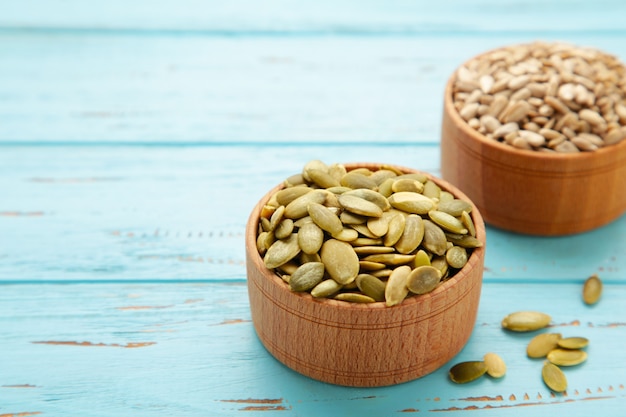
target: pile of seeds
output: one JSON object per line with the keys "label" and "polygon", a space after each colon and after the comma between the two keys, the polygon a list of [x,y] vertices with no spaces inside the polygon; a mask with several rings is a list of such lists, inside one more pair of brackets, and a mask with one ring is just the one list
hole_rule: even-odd
{"label": "pile of seeds", "polygon": [[548,152],[571,153],[591,151],[620,142],[626,138],[626,67],[616,58],[594,49],[578,47],[562,43],[535,43],[511,46],[489,52],[470,61],[457,69],[453,87],[453,102],[461,117],[472,127],[487,137],[520,149]]}
{"label": "pile of seeds", "polygon": [[348,171],[343,164],[328,165],[315,159],[304,166],[302,173],[289,177],[262,209],[257,238],[257,248],[267,268],[274,270],[295,291],[309,291],[313,297],[333,298],[345,301],[366,303],[383,301],[389,306],[399,304],[410,294],[424,294],[433,290],[443,281],[452,276],[465,265],[473,249],[483,245],[477,237],[471,214],[472,204],[459,199],[421,173],[404,173],[391,166],[382,165],[377,169],[358,168]]}

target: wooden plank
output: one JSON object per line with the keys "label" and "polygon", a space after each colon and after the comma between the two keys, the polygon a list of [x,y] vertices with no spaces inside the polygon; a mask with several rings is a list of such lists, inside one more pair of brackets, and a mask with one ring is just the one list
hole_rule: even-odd
{"label": "wooden plank", "polygon": [[[290,175],[299,171],[309,159],[320,159],[327,162],[379,161],[411,167],[439,175],[439,149],[433,146],[293,146],[288,147],[244,146],[190,147],[149,146],[0,147],[0,237],[0,279],[7,281],[42,280],[101,280],[122,279],[167,280],[193,279],[210,280],[241,280],[245,275],[243,233],[250,211],[264,193]],[[613,223],[594,231],[566,238],[541,238],[519,235],[488,228],[485,280],[560,281],[576,282],[596,272],[609,281],[622,281],[626,254],[626,215]]]}
{"label": "wooden plank", "polygon": [[[44,415],[112,415],[132,409],[134,416],[161,414],[193,416],[216,415],[281,415],[282,410],[294,415],[326,415],[339,412],[344,416],[397,415],[408,413],[458,415],[473,409],[498,409],[498,415],[521,416],[565,412],[573,416],[586,416],[600,409],[605,416],[621,415],[626,399],[626,353],[618,341],[625,339],[626,285],[607,285],[601,303],[591,308],[581,303],[578,284],[485,284],[474,334],[463,351],[446,366],[421,379],[393,387],[366,389],[332,386],[303,377],[275,361],[260,344],[251,324],[245,284],[223,284],[99,285],[3,285],[0,292],[0,342],[3,347],[0,357],[0,414],[37,413]],[[500,329],[500,320],[511,311],[533,308],[553,315],[552,325],[547,331],[590,338],[588,362],[565,370],[570,385],[566,394],[552,395],[540,379],[541,360],[526,359],[525,346],[533,334],[512,334]],[[467,385],[455,385],[447,379],[448,366],[460,361],[480,359],[488,350],[499,353],[508,365],[507,375],[499,381],[486,377]]]}
{"label": "wooden plank", "polygon": [[[444,86],[448,78],[461,63],[478,53],[506,44],[531,41],[537,37],[514,33],[453,35],[449,33],[415,36],[343,36],[275,37],[173,36],[169,34],[88,33],[0,31],[0,143],[267,143],[437,143],[439,139]],[[560,40],[596,47],[626,59],[626,44],[619,33],[590,36],[584,32],[560,32],[538,36],[547,40]]]}
{"label": "wooden plank", "polygon": [[2,12],[0,26],[12,28],[97,28],[105,30],[127,28],[148,30],[152,29],[270,33],[344,32],[351,33],[398,33],[431,31],[454,32],[481,30],[520,31],[542,31],[549,32],[573,30],[588,31],[624,30],[621,18],[626,11],[624,3],[618,0],[601,0],[594,2],[560,0],[548,2],[530,0],[523,3],[486,0],[467,2],[448,0],[424,3],[398,0],[382,1],[329,0],[289,2],[277,0],[264,1],[262,7],[250,0],[232,0],[225,4],[217,5],[196,0],[136,0],[130,4],[121,0],[112,0],[89,5],[79,0],[54,0],[38,1],[36,7],[31,3],[15,0],[1,0]]}

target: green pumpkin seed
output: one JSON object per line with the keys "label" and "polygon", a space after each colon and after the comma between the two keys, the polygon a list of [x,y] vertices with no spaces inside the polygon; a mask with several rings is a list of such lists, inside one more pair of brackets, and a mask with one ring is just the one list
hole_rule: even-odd
{"label": "green pumpkin seed", "polygon": [[283,239],[289,236],[294,230],[294,223],[292,219],[283,219],[276,227],[274,230],[274,234],[277,239]]}
{"label": "green pumpkin seed", "polygon": [[362,247],[358,247],[354,248],[354,251],[359,255],[384,254],[387,253],[392,253],[394,252],[394,248],[383,246],[360,246]]}
{"label": "green pumpkin seed", "polygon": [[351,242],[355,241],[358,237],[359,235],[357,231],[351,228],[345,227],[344,227],[337,233],[332,234],[332,237],[338,240],[344,241],[347,242]]}
{"label": "green pumpkin seed", "polygon": [[264,257],[264,263],[268,269],[274,269],[286,263],[299,254],[301,250],[298,241],[297,234],[294,233],[285,239],[275,241],[268,249]]}
{"label": "green pumpkin seed", "polygon": [[534,331],[545,327],[551,322],[551,317],[545,313],[533,311],[519,311],[508,315],[503,319],[501,324],[503,328],[513,331],[522,332]]}
{"label": "green pumpkin seed", "polygon": [[464,200],[454,199],[450,201],[440,201],[438,206],[438,210],[446,213],[452,216],[457,217],[461,216],[464,211],[470,213],[472,209],[472,205]]}
{"label": "green pumpkin seed", "polygon": [[454,195],[447,191],[442,190],[440,193],[439,200],[439,205],[443,203],[447,203],[455,199]]}
{"label": "green pumpkin seed", "polygon": [[445,256],[437,256],[432,258],[430,262],[432,267],[433,267],[440,271],[441,276],[443,281],[448,275],[449,270],[449,266],[445,258]]}
{"label": "green pumpkin seed", "polygon": [[390,197],[393,193],[393,189],[392,188],[395,181],[393,178],[389,178],[380,183],[378,187],[378,192],[383,196],[386,198]]}
{"label": "green pumpkin seed", "polygon": [[340,181],[341,185],[347,187],[354,189],[358,189],[362,188],[367,189],[371,189],[373,190],[377,188],[376,182],[368,176],[364,175],[356,170],[352,170],[354,171],[349,172],[342,177]]}
{"label": "green pumpkin seed", "polygon": [[420,173],[404,173],[398,172],[397,178],[400,179],[410,179],[418,181],[424,184],[428,181],[428,177],[424,174]]}
{"label": "green pumpkin seed", "polygon": [[598,302],[601,296],[603,287],[602,282],[598,275],[595,274],[586,279],[583,288],[583,299],[586,304],[590,305],[594,304]]}
{"label": "green pumpkin seed", "polygon": [[468,229],[464,227],[461,221],[455,217],[442,211],[433,210],[428,213],[430,219],[444,230],[452,233],[459,234],[463,235],[468,233]]}
{"label": "green pumpkin seed", "polygon": [[360,271],[374,271],[381,270],[387,268],[387,265],[383,263],[361,260],[359,263]]}
{"label": "green pumpkin seed", "polygon": [[344,301],[355,303],[372,303],[376,301],[373,298],[361,293],[338,293],[333,299]]}
{"label": "green pumpkin seed", "polygon": [[506,373],[507,368],[505,362],[498,354],[491,352],[484,354],[483,361],[487,368],[486,372],[490,376],[494,378],[499,378],[503,377]]}
{"label": "green pumpkin seed", "polygon": [[437,184],[430,180],[427,180],[424,184],[424,186],[422,194],[427,197],[432,199],[436,199],[438,200],[440,195],[441,189]]}
{"label": "green pumpkin seed", "polygon": [[458,246],[454,246],[447,250],[445,257],[446,257],[447,264],[453,268],[460,269],[464,267],[468,260],[468,256],[467,251],[465,248]]}
{"label": "green pumpkin seed", "polygon": [[285,210],[285,205],[280,205],[282,206],[277,207],[275,211],[272,214],[270,218],[269,224],[267,227],[266,231],[274,231],[279,224],[283,219]]}
{"label": "green pumpkin seed", "polygon": [[577,365],[585,361],[588,355],[585,351],[579,350],[575,350],[563,349],[557,348],[548,353],[547,357],[548,361],[549,361],[555,365],[564,366],[572,366]]}
{"label": "green pumpkin seed", "polygon": [[447,233],[445,233],[447,240],[457,246],[460,246],[469,249],[477,248],[483,246],[482,242],[475,237],[470,235],[462,235]]}
{"label": "green pumpkin seed", "polygon": [[375,271],[371,271],[370,274],[378,278],[384,279],[389,278],[393,270],[388,268],[384,269]]}
{"label": "green pumpkin seed", "polygon": [[409,263],[413,261],[416,255],[399,254],[393,253],[388,254],[374,254],[366,256],[363,260],[365,261],[378,262],[391,266],[404,265]]}
{"label": "green pumpkin seed", "polygon": [[439,270],[431,266],[420,266],[411,271],[407,278],[407,287],[410,292],[417,294],[425,294],[432,291],[439,285],[441,278],[441,274]]}
{"label": "green pumpkin seed", "polygon": [[424,235],[424,226],[422,218],[417,215],[411,214],[405,218],[405,226],[401,236],[394,246],[399,253],[404,254],[408,254],[414,252],[421,243]]}
{"label": "green pumpkin seed", "polygon": [[314,287],[311,291],[311,295],[316,298],[326,298],[338,292],[342,289],[342,285],[338,283],[333,279],[328,279],[321,282]]}
{"label": "green pumpkin seed", "polygon": [[362,216],[348,211],[343,211],[340,215],[340,219],[343,223],[345,225],[351,225],[364,224],[366,223],[368,219],[366,216]]}
{"label": "green pumpkin seed", "polygon": [[528,357],[533,358],[541,358],[546,357],[549,352],[553,350],[557,347],[558,343],[562,336],[558,333],[543,333],[538,335],[531,339],[526,349]]}
{"label": "green pumpkin seed", "polygon": [[392,207],[413,214],[426,214],[435,208],[435,204],[433,200],[421,194],[410,192],[398,192],[391,195],[388,200]]}
{"label": "green pumpkin seed", "polygon": [[419,249],[421,250],[418,250],[415,256],[412,266],[415,268],[422,266],[430,266],[431,262],[430,257],[426,251]]}
{"label": "green pumpkin seed", "polygon": [[461,362],[453,366],[449,371],[449,376],[452,381],[459,384],[467,383],[475,380],[481,377],[487,372],[487,368],[486,364],[482,361],[468,361],[464,362]]}
{"label": "green pumpkin seed", "polygon": [[310,181],[322,188],[328,188],[333,187],[340,186],[339,180],[335,178],[327,171],[320,169],[308,169],[306,173]]}
{"label": "green pumpkin seed", "polygon": [[301,186],[306,184],[306,180],[303,177],[301,173],[297,174],[295,174],[288,177],[283,183],[285,187],[292,187]]}
{"label": "green pumpkin seed", "polygon": [[380,167],[382,168],[372,173],[370,176],[371,179],[376,182],[376,184],[380,186],[384,181],[391,178],[395,178],[397,175],[394,171]]}
{"label": "green pumpkin seed", "polygon": [[380,193],[370,189],[361,188],[346,192],[345,195],[349,195],[358,197],[375,204],[379,207],[384,211],[390,210],[391,206],[387,198],[380,194]]}
{"label": "green pumpkin seed", "polygon": [[326,172],[328,172],[328,167],[323,161],[319,160],[309,160],[304,166],[301,174],[305,181],[311,182],[313,180],[309,177],[308,172],[311,170],[317,169]]}
{"label": "green pumpkin seed", "polygon": [[312,289],[322,281],[324,274],[324,264],[320,262],[309,262],[301,265],[291,276],[289,283],[290,289],[297,292],[307,291]]}
{"label": "green pumpkin seed", "polygon": [[437,255],[444,255],[447,249],[447,241],[446,236],[442,229],[437,225],[433,222],[429,220],[423,220],[424,228],[424,235],[422,245],[425,249]]}
{"label": "green pumpkin seed", "polygon": [[406,221],[406,217],[400,214],[396,213],[390,220],[388,226],[388,231],[384,238],[384,245],[388,247],[394,246],[399,240],[404,232]]}
{"label": "green pumpkin seed", "polygon": [[364,199],[357,196],[345,193],[338,196],[338,200],[342,207],[346,210],[356,214],[371,217],[381,217],[384,211],[376,204]]}
{"label": "green pumpkin seed", "polygon": [[317,224],[321,229],[333,234],[340,232],[343,228],[343,224],[337,215],[336,216],[333,212],[323,205],[318,203],[313,202],[308,205],[307,210],[309,215],[315,224]]}
{"label": "green pumpkin seed", "polygon": [[334,239],[329,239],[323,243],[320,253],[322,261],[330,277],[340,284],[344,285],[354,281],[359,271],[359,259],[357,255],[354,251],[351,245],[345,242]]}
{"label": "green pumpkin seed", "polygon": [[343,176],[347,174],[347,172],[346,168],[343,164],[339,164],[336,163],[332,164],[328,167],[328,173],[339,182]]}
{"label": "green pumpkin seed", "polygon": [[301,196],[297,198],[291,202],[285,207],[285,211],[284,216],[291,219],[298,219],[304,217],[308,215],[308,206],[312,203],[317,203],[322,204],[326,199],[326,192],[323,190],[314,190]]}
{"label": "green pumpkin seed", "polygon": [[300,227],[297,234],[298,238],[298,244],[304,253],[311,254],[316,253],[320,250],[324,240],[324,233],[322,229],[313,222],[309,222]]}
{"label": "green pumpkin seed", "polygon": [[410,266],[403,265],[405,266],[400,266],[394,269],[389,277],[385,290],[385,299],[386,305],[390,307],[401,303],[405,299],[409,292],[406,284],[408,275],[410,274],[411,270]]}
{"label": "green pumpkin seed", "polygon": [[558,346],[564,349],[580,349],[584,348],[588,345],[589,341],[587,338],[581,337],[569,337],[567,338],[563,338],[558,341]]}
{"label": "green pumpkin seed", "polygon": [[420,182],[413,179],[405,178],[397,179],[392,183],[391,188],[392,192],[412,192],[421,194],[424,190],[424,184]]}
{"label": "green pumpkin seed", "polygon": [[377,237],[381,237],[385,236],[388,232],[389,228],[389,223],[391,219],[394,215],[394,213],[388,211],[384,212],[382,216],[378,218],[372,218],[367,221],[367,227],[372,234]]}
{"label": "green pumpkin seed", "polygon": [[314,190],[309,187],[302,186],[293,187],[285,188],[280,190],[275,194],[278,205],[286,206],[293,201],[298,198]]}
{"label": "green pumpkin seed", "polygon": [[386,286],[385,282],[374,276],[369,274],[359,274],[356,279],[356,284],[360,291],[366,295],[370,297],[376,301],[385,301],[385,290]]}
{"label": "green pumpkin seed", "polygon": [[364,246],[382,245],[382,239],[378,238],[375,239],[363,237],[358,237],[357,239],[350,241],[350,244],[355,247]]}
{"label": "green pumpkin seed", "polygon": [[542,378],[545,384],[552,390],[556,392],[564,392],[567,388],[567,380],[565,375],[559,367],[549,362],[545,362],[542,369]]}
{"label": "green pumpkin seed", "polygon": [[282,274],[285,275],[292,275],[298,268],[301,264],[296,262],[295,260],[292,260],[275,269],[278,271]]}

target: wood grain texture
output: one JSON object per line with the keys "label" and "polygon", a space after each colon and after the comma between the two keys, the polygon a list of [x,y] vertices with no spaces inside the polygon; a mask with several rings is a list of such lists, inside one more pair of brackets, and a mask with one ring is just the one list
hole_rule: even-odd
{"label": "wood grain texture", "polygon": [[[280,410],[295,415],[311,414],[322,415],[339,411],[347,416],[378,415],[402,415],[416,409],[422,414],[441,414],[441,410],[464,415],[463,410],[496,408],[498,415],[538,415],[556,410],[584,416],[600,409],[607,416],[620,416],[626,393],[626,352],[618,345],[626,336],[625,285],[608,285],[600,303],[591,308],[581,303],[578,284],[484,284],[474,332],[465,348],[450,362],[479,359],[488,351],[498,352],[507,363],[508,371],[504,379],[494,380],[487,377],[466,385],[455,385],[448,380],[446,366],[421,379],[392,387],[370,388],[341,387],[318,382],[292,371],[275,360],[263,348],[253,331],[245,283],[223,284],[134,284],[2,285],[0,293],[0,328],[2,332],[2,346],[0,382],[1,413],[39,412],[43,415],[107,416],[132,410],[134,415],[174,414],[186,416],[227,415],[281,415]],[[588,362],[565,370],[570,385],[566,394],[552,395],[540,379],[541,360],[526,359],[524,347],[533,335],[507,333],[500,328],[500,321],[506,314],[522,309],[535,309],[552,315],[552,325],[546,331],[557,331],[568,336],[583,336],[590,339]],[[147,342],[154,344],[133,349],[114,346]]]}

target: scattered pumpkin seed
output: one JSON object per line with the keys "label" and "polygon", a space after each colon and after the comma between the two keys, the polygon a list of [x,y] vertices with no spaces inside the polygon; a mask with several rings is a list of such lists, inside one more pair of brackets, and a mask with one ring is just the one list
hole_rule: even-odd
{"label": "scattered pumpkin seed", "polygon": [[545,384],[552,390],[556,392],[564,392],[567,388],[567,380],[565,375],[559,367],[548,361],[546,361],[543,366],[542,371],[542,378]]}
{"label": "scattered pumpkin seed", "polygon": [[482,361],[468,361],[464,362],[461,362],[453,366],[449,371],[449,376],[452,381],[459,384],[467,383],[475,380],[479,378],[484,375],[487,371],[487,365]]}
{"label": "scattered pumpkin seed", "polygon": [[533,358],[541,358],[546,357],[549,352],[553,350],[557,347],[558,343],[562,336],[558,333],[543,333],[538,335],[531,339],[527,347],[526,351],[528,357]]}
{"label": "scattered pumpkin seed", "polygon": [[601,296],[603,287],[602,282],[598,275],[595,274],[586,279],[583,288],[583,299],[586,304],[590,305],[594,304],[598,302]]}
{"label": "scattered pumpkin seed", "polygon": [[575,349],[575,350],[557,348],[549,352],[547,356],[548,361],[555,365],[564,366],[572,366],[577,365],[585,361],[588,355],[585,351]]}
{"label": "scattered pumpkin seed", "polygon": [[565,349],[582,349],[588,346],[589,340],[583,337],[569,337],[567,338],[563,338],[558,341],[558,347]]}
{"label": "scattered pumpkin seed", "polygon": [[551,317],[545,313],[533,311],[520,311],[507,315],[502,321],[501,326],[508,330],[519,332],[525,332],[534,331],[545,327],[551,322]]}
{"label": "scattered pumpkin seed", "polygon": [[498,354],[491,352],[484,354],[483,361],[487,368],[486,372],[490,376],[494,378],[499,378],[503,377],[506,373],[507,368],[505,362]]}

